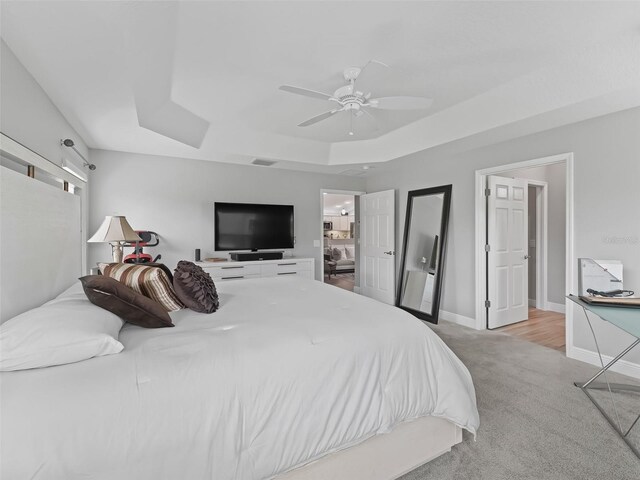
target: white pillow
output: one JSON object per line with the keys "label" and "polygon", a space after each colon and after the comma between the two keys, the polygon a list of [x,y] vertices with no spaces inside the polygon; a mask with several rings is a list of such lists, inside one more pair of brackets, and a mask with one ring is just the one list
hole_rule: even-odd
{"label": "white pillow", "polygon": [[30,310],[11,319],[0,325],[0,371],[13,371],[59,365],[81,361],[97,356],[119,353],[124,347],[117,339],[124,322],[116,315],[92,304],[75,285],[55,299],[37,308]]}
{"label": "white pillow", "polygon": [[344,246],[345,250],[347,260],[348,259],[354,259],[355,257],[355,246],[347,245]]}

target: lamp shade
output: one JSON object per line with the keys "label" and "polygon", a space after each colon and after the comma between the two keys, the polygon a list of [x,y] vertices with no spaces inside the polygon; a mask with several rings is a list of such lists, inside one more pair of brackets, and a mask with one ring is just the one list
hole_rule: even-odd
{"label": "lamp shade", "polygon": [[141,241],[141,239],[129,224],[124,216],[106,216],[102,224],[96,232],[88,241],[92,243],[115,242],[130,242]]}

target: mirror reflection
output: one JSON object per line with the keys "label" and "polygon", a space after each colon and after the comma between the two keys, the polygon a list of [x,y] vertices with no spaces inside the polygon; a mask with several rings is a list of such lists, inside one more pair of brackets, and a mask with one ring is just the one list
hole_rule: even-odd
{"label": "mirror reflection", "polygon": [[398,306],[405,308],[421,318],[437,323],[441,283],[443,254],[442,249],[446,239],[446,229],[450,198],[450,186],[446,186],[409,192],[402,264],[402,269],[400,293],[398,300]]}
{"label": "mirror reflection", "polygon": [[410,221],[408,245],[405,259],[404,282],[404,291],[401,297],[401,305],[407,307],[429,313],[432,312],[434,284],[438,255],[440,226],[442,219],[442,206],[444,198],[444,194],[435,195],[415,198],[413,208],[414,213]]}

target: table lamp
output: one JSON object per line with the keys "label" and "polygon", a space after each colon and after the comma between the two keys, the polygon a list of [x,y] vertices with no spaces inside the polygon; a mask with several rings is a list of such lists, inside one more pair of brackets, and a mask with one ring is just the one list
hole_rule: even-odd
{"label": "table lamp", "polygon": [[106,216],[103,222],[97,231],[88,241],[90,243],[110,243],[112,247],[113,262],[118,263],[122,263],[123,257],[123,242],[134,242],[142,240],[129,224],[124,216]]}

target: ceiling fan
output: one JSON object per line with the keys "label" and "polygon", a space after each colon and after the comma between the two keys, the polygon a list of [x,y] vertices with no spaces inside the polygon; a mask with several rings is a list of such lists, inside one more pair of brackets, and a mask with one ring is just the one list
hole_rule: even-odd
{"label": "ceiling fan", "polygon": [[326,100],[337,103],[334,109],[328,111],[310,118],[299,124],[298,127],[306,127],[322,121],[342,112],[351,114],[349,135],[354,135],[353,128],[353,118],[365,114],[372,118],[377,125],[376,118],[370,113],[369,109],[391,110],[411,110],[428,109],[434,100],[425,97],[407,96],[394,96],[371,98],[372,93],[358,90],[358,78],[362,79],[363,73],[368,72],[373,64],[388,68],[388,65],[376,60],[371,60],[363,67],[347,67],[343,73],[344,78],[348,83],[335,91],[332,95],[300,87],[288,85],[279,86],[280,90],[317,99]]}

